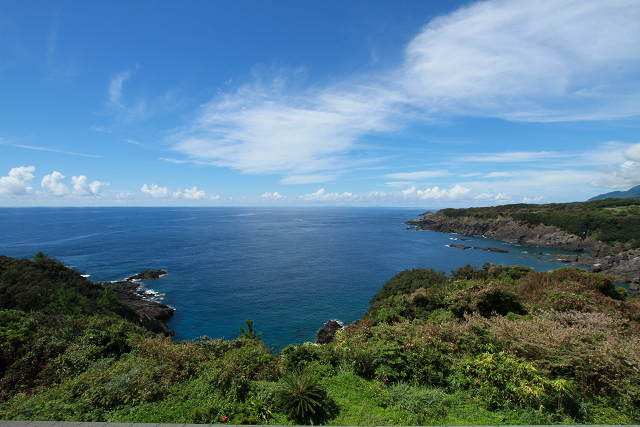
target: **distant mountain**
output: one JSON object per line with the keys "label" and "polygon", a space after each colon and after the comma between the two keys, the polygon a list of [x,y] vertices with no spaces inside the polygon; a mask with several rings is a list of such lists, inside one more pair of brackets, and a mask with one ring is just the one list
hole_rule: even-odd
{"label": "distant mountain", "polygon": [[640,185],[639,185],[632,188],[627,191],[616,191],[603,194],[594,197],[589,199],[588,201],[601,200],[608,198],[640,198]]}

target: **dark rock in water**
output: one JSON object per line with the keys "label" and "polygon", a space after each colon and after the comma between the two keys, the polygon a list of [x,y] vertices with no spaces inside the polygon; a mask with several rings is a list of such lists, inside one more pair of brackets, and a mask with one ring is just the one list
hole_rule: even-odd
{"label": "dark rock in water", "polygon": [[471,247],[463,245],[447,245],[448,247],[458,249],[464,250],[469,249],[471,249]]}
{"label": "dark rock in water", "polygon": [[486,248],[480,247],[473,247],[473,249],[500,253],[506,253],[510,252],[508,250],[490,247],[484,247]]}
{"label": "dark rock in water", "polygon": [[471,239],[459,238],[451,238],[451,240],[464,241],[471,241]]}
{"label": "dark rock in water", "polygon": [[551,256],[553,256],[555,261],[557,261],[569,263],[574,263],[578,261],[578,256],[576,255],[556,254],[551,254]]}
{"label": "dark rock in water", "polygon": [[148,301],[143,298],[148,297],[150,293],[139,290],[139,284],[131,281],[134,280],[143,280],[156,279],[167,273],[162,270],[148,270],[144,272],[131,277],[125,281],[115,282],[106,282],[98,284],[106,287],[110,287],[115,291],[118,300],[129,307],[135,314],[131,314],[129,320],[134,321],[149,330],[156,333],[162,333],[168,336],[173,336],[174,332],[164,322],[172,317],[175,310],[168,306],[155,301]]}
{"label": "dark rock in water", "polygon": [[[582,253],[576,260],[565,258],[565,262],[590,267],[590,270],[613,276],[617,281],[638,283],[640,268],[640,250],[625,246],[612,246],[590,238],[586,239],[563,231],[556,227],[542,224],[535,226],[527,226],[509,218],[487,219],[482,219],[470,217],[451,218],[439,213],[435,213],[427,211],[421,215],[420,219],[405,222],[405,224],[416,227],[416,229],[470,236],[477,236],[530,246],[559,249]],[[554,262],[550,260],[540,262]]]}
{"label": "dark rock in water", "polygon": [[147,270],[143,272],[130,277],[126,279],[127,281],[140,280],[146,280],[157,279],[161,277],[162,275],[166,275],[167,273],[166,271],[160,270]]}
{"label": "dark rock in water", "polygon": [[315,343],[320,344],[324,344],[329,343],[333,341],[335,336],[335,333],[342,328],[342,325],[338,322],[334,320],[329,321],[324,323],[323,327],[317,331],[316,336]]}

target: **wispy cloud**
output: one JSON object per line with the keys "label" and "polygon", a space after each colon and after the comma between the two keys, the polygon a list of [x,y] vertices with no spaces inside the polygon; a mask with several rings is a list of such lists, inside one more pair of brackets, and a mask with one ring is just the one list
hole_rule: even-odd
{"label": "wispy cloud", "polygon": [[98,158],[102,158],[103,156],[78,153],[65,151],[42,147],[37,147],[18,144],[6,142],[0,138],[0,145],[4,145],[27,149],[43,151],[58,153],[71,155],[78,156]]}
{"label": "wispy cloud", "polygon": [[117,74],[111,78],[109,84],[107,94],[107,106],[116,109],[120,108],[124,108],[122,101],[122,87],[125,81],[132,77],[139,67],[137,65],[136,68],[132,70],[133,69],[126,70]]}
{"label": "wispy cloud", "polygon": [[596,0],[579,1],[573,0],[543,1],[514,0],[478,2],[430,22],[408,46],[402,81],[413,96],[414,103],[448,113],[531,121],[602,119],[633,116],[640,113],[640,105],[637,101],[640,90],[637,68],[640,61],[640,3],[623,0],[603,2]]}
{"label": "wispy cloud", "polygon": [[436,177],[442,177],[446,176],[451,175],[448,171],[444,170],[440,170],[436,171],[424,171],[404,173],[398,173],[388,174],[384,176],[386,177],[394,179],[419,180],[428,179]]}
{"label": "wispy cloud", "polygon": [[459,161],[470,162],[479,162],[502,163],[535,162],[533,161],[546,161],[550,159],[560,159],[570,157],[575,155],[553,152],[543,151],[541,152],[518,152],[496,153],[478,154],[463,156]]}
{"label": "wispy cloud", "polygon": [[[255,81],[219,94],[203,107],[196,120],[172,134],[172,148],[190,159],[251,174],[281,174],[283,183],[325,182],[351,169],[364,136],[399,129],[417,120],[422,122],[456,115],[500,118],[517,121],[564,121],[590,119],[602,120],[640,115],[640,49],[640,3],[623,0],[602,1],[598,0],[511,1],[495,0],[479,2],[432,21],[406,46],[403,64],[376,75],[356,75],[328,85],[300,90],[299,70],[285,70],[270,78],[257,76]],[[564,156],[553,152],[515,152],[468,156],[466,161],[521,162],[541,161]],[[112,81],[113,102],[119,102],[121,83],[128,75],[124,74]],[[390,174],[391,178],[404,180],[423,179],[418,171],[414,175]]]}
{"label": "wispy cloud", "polygon": [[[329,179],[348,166],[345,155],[356,148],[356,140],[363,135],[373,132],[387,131],[395,127],[388,120],[394,113],[394,105],[398,100],[398,95],[379,86],[349,85],[348,89],[333,87],[321,90],[310,89],[301,94],[292,94],[285,83],[296,76],[284,75],[274,78],[268,86],[261,83],[248,84],[229,94],[221,94],[205,106],[198,120],[186,129],[174,135],[173,149],[188,156],[214,165],[232,168],[247,173],[277,173],[290,177],[284,182],[318,182]],[[316,177],[318,171],[325,172]]]}

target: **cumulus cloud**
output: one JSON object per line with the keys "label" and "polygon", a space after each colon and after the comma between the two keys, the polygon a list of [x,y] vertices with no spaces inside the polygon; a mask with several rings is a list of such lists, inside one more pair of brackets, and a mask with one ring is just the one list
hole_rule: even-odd
{"label": "cumulus cloud", "polygon": [[359,197],[349,192],[345,192],[341,194],[336,192],[327,193],[323,187],[316,192],[311,194],[307,194],[298,198],[301,200],[311,202],[320,202],[343,203],[347,203],[357,201]]}
{"label": "cumulus cloud", "polygon": [[261,197],[262,200],[283,200],[287,197],[277,192],[270,193],[272,192],[265,192]]}
{"label": "cumulus cloud", "polygon": [[65,178],[65,176],[55,170],[53,173],[44,176],[41,182],[41,187],[45,188],[48,192],[56,196],[63,196],[69,194],[69,189],[66,185],[59,181]]}
{"label": "cumulus cloud", "polygon": [[467,197],[472,190],[469,188],[463,187],[458,184],[454,187],[449,189],[441,189],[437,186],[423,190],[418,189],[414,186],[402,191],[404,198],[408,199],[437,200],[453,200]]}
{"label": "cumulus cloud", "polygon": [[73,194],[80,196],[88,196],[97,197],[101,196],[102,187],[110,185],[109,183],[94,181],[91,184],[87,183],[87,177],[83,175],[78,176],[72,176],[71,180],[74,186]]}
{"label": "cumulus cloud", "polygon": [[145,183],[141,189],[141,191],[150,197],[157,198],[166,198],[170,195],[167,187],[159,187],[155,184],[151,184],[151,187],[148,187]]}
{"label": "cumulus cloud", "polygon": [[7,176],[0,177],[0,195],[27,195],[32,188],[28,185],[27,181],[31,180],[35,177],[31,172],[35,172],[35,166],[30,166],[26,167],[22,166],[20,167],[12,168]]}
{"label": "cumulus cloud", "polygon": [[205,191],[201,190],[197,190],[197,189],[196,185],[194,187],[190,189],[186,189],[183,194],[180,190],[173,195],[176,197],[183,197],[187,199],[191,199],[195,200],[202,199],[206,197],[206,195]]}
{"label": "cumulus cloud", "polygon": [[640,184],[640,143],[632,146],[623,151],[624,158],[627,160],[615,168],[615,166],[603,168],[602,172],[609,173],[608,177],[590,183],[590,186],[604,188],[628,188]]}

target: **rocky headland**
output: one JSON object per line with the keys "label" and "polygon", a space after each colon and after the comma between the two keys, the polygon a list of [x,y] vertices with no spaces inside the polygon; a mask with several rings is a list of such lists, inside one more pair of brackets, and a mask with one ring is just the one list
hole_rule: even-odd
{"label": "rocky headland", "polygon": [[634,249],[623,246],[610,246],[601,242],[588,239],[584,240],[578,236],[567,233],[554,226],[539,225],[534,227],[520,224],[512,219],[507,218],[493,219],[480,219],[471,217],[451,218],[428,211],[418,219],[405,222],[405,224],[413,226],[418,229],[483,237],[507,242],[554,249],[559,249],[582,253],[578,255],[564,255],[558,254],[555,259],[566,262],[570,265],[579,265],[589,267],[589,271],[610,275],[620,282],[630,282],[630,289],[638,290],[640,286],[640,249]]}
{"label": "rocky headland", "polygon": [[104,282],[99,284],[103,286],[112,288],[116,293],[117,299],[132,309],[137,315],[136,322],[142,326],[156,333],[162,333],[168,336],[173,336],[174,332],[167,325],[165,321],[170,319],[173,315],[175,310],[168,306],[152,300],[153,294],[140,290],[140,284],[135,282],[137,280],[146,280],[157,279],[166,274],[164,270],[148,270],[128,278],[124,281],[114,282]]}

